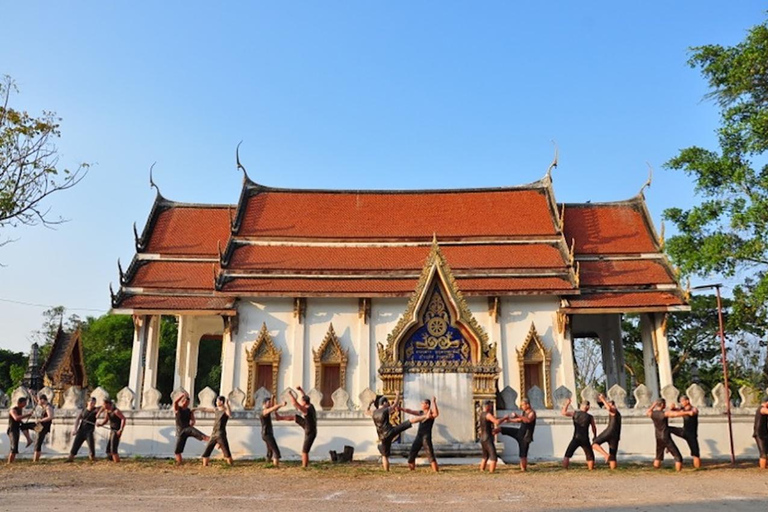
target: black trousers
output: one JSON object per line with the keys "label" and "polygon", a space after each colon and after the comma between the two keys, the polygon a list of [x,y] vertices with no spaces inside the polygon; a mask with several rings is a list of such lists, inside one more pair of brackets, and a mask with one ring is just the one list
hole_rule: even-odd
{"label": "black trousers", "polygon": [[656,451],[655,460],[663,461],[664,456],[664,452],[668,449],[671,454],[676,462],[682,463],[683,459],[681,454],[678,448],[670,436],[665,438],[656,438]]}
{"label": "black trousers", "polygon": [[175,449],[175,454],[182,454],[185,448],[187,440],[190,436],[194,438],[201,441],[204,439],[205,435],[200,431],[193,427],[189,426],[182,429],[177,429],[176,436],[177,437]]}
{"label": "black trousers", "polygon": [[215,446],[218,444],[225,458],[231,458],[231,454],[226,434],[220,434],[215,437],[211,437],[203,453],[202,458],[209,458]]}
{"label": "black trousers", "polygon": [[390,430],[380,441],[378,448],[381,455],[388,458],[391,454],[391,445],[394,439],[407,429],[411,428],[412,424],[408,419]]}
{"label": "black trousers", "polygon": [[267,450],[266,459],[269,460],[277,459],[281,459],[281,453],[277,444],[275,438],[273,434],[266,434],[261,436],[266,445]]}
{"label": "black trousers", "polygon": [[616,461],[617,453],[618,453],[619,437],[617,434],[605,431],[604,430],[601,434],[594,438],[592,444],[601,445],[608,442],[609,448],[609,461]]}
{"label": "black trousers", "polygon": [[697,435],[692,433],[686,433],[683,428],[679,427],[670,427],[670,434],[675,435],[684,439],[689,446],[690,452],[692,457],[700,457],[700,449]]}
{"label": "black trousers", "polygon": [[409,453],[408,462],[410,463],[414,463],[421,449],[423,448],[427,457],[431,463],[436,461],[432,441],[431,435],[417,435],[413,442]]}
{"label": "black trousers", "polygon": [[530,445],[531,441],[525,440],[525,432],[519,427],[500,427],[500,433],[514,439],[518,442],[519,448],[519,458],[527,458]]}
{"label": "black trousers", "polygon": [[88,446],[89,454],[90,456],[95,458],[95,447],[94,434],[93,430],[87,431],[80,429],[76,433],[70,453],[71,456],[76,456],[83,443],[86,442]]}
{"label": "black trousers", "polygon": [[571,458],[574,454],[577,448],[581,447],[585,454],[587,461],[595,461],[594,452],[592,448],[591,444],[588,439],[573,438],[568,446],[564,458]]}
{"label": "black trousers", "polygon": [[47,435],[50,431],[51,427],[50,426],[50,422],[42,423],[43,427],[37,434],[37,437],[35,443],[34,452],[38,452],[42,451],[42,446]]}

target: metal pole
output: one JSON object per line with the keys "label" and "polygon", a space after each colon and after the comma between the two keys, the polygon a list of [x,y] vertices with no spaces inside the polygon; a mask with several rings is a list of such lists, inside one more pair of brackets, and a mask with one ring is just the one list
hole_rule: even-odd
{"label": "metal pole", "polygon": [[727,360],[722,309],[720,290],[720,285],[714,286],[716,292],[719,326],[719,334],[721,342],[721,348],[723,371],[726,400],[726,411],[729,434],[731,461],[733,465],[736,462],[735,457],[733,435],[731,412],[731,401],[728,374]]}

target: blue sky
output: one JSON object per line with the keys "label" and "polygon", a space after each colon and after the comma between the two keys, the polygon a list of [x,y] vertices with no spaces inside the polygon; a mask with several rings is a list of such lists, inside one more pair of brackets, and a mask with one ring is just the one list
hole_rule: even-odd
{"label": "blue sky", "polygon": [[[499,2],[134,2],[117,6],[102,2],[22,2],[5,3],[0,41],[0,74],[12,75],[21,90],[13,105],[35,112],[54,109],[62,118],[61,163],[72,167],[85,160],[96,165],[77,188],[50,199],[53,212],[70,220],[54,231],[40,227],[0,232],[19,240],[0,249],[0,299],[107,311],[109,303],[108,283],[117,281],[117,257],[127,264],[134,252],[131,223],[143,226],[155,194],[148,187],[148,168],[156,160],[155,179],[166,197],[182,201],[235,203],[242,183],[234,161],[234,147],[242,139],[241,157],[253,179],[272,186],[342,188],[452,188],[514,185],[539,180],[552,158],[552,138],[560,146],[560,166],[554,173],[558,201],[604,201],[635,196],[647,176],[646,160],[656,169],[652,188],[645,194],[657,224],[664,208],[694,203],[693,186],[685,176],[661,169],[663,163],[688,144],[715,147],[716,109],[702,98],[707,88],[699,73],[686,65],[688,47],[708,43],[735,44],[748,28],[765,20],[763,2]],[[26,351],[44,308],[0,301],[1,347]],[[71,309],[82,316],[97,312]]]}

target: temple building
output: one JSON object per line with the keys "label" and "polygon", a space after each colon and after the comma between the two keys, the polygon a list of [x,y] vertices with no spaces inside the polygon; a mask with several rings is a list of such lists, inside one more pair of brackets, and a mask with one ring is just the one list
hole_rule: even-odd
{"label": "temple building", "polygon": [[301,384],[319,400],[318,408],[329,409],[345,399],[351,409],[364,409],[372,392],[393,396],[399,391],[414,408],[421,397],[438,395],[446,428],[436,429],[436,440],[459,443],[475,441],[475,405],[508,387],[544,408],[552,408],[562,393],[577,394],[573,350],[574,338],[591,337],[600,339],[607,385],[628,388],[620,323],[624,313],[641,314],[646,384],[654,395],[673,381],[664,322],[668,312],[688,310],[686,299],[663,252],[663,240],[655,230],[642,193],[628,200],[606,203],[561,204],[556,201],[549,172],[542,180],[523,186],[484,189],[360,191],[283,189],[263,186],[246,177],[237,205],[188,204],[165,199],[159,191],[142,232],[134,227],[136,253],[127,269],[120,269],[120,288],[112,297],[113,313],[133,315],[135,332],[129,384],[138,410],[146,390],[157,387],[160,315],[174,315],[179,320],[174,387],[195,391],[200,344],[220,344],[222,372],[218,394],[243,396],[246,409],[256,406],[255,394],[262,388],[276,395]]}
{"label": "temple building", "polygon": [[81,331],[78,329],[73,332],[66,332],[60,324],[47,359],[42,367],[43,386],[52,390],[52,395],[48,398],[54,406],[59,407],[63,406],[65,394],[70,387],[87,388],[88,382],[81,338]]}

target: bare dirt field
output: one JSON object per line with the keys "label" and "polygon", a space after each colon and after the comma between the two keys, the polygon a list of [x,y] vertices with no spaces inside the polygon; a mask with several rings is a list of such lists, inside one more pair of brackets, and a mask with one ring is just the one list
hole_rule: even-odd
{"label": "bare dirt field", "polygon": [[371,462],[340,465],[319,462],[306,471],[290,461],[277,470],[262,462],[242,461],[229,468],[216,460],[210,468],[202,468],[197,461],[188,461],[182,468],[163,460],[126,460],[118,465],[104,461],[67,464],[60,461],[44,461],[37,465],[23,459],[12,466],[0,466],[0,510],[76,510],[80,512],[96,511],[249,510],[368,511],[389,510],[520,510],[661,511],[693,512],[719,510],[760,512],[768,510],[768,471],[757,470],[755,462],[741,463],[733,469],[727,464],[710,464],[699,470],[686,469],[679,475],[669,467],[656,471],[645,465],[626,465],[613,473],[602,466],[592,472],[578,465],[566,472],[553,463],[533,464],[525,474],[513,465],[500,467],[495,474],[480,474],[474,466],[444,466],[440,474],[432,474],[425,466],[412,473],[400,465],[387,475]]}

